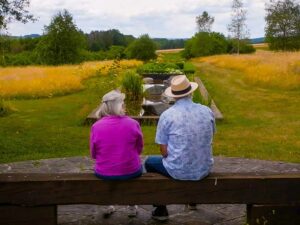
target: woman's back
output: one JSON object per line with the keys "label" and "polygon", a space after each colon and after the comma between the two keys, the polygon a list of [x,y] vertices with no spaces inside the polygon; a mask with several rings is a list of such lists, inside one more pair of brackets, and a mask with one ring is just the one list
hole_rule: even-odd
{"label": "woman's back", "polygon": [[139,156],[143,147],[143,143],[141,130],[138,122],[126,116],[105,116],[92,126],[90,143],[92,156],[95,160],[95,172],[105,176],[119,176],[133,173],[141,168],[141,164]]}

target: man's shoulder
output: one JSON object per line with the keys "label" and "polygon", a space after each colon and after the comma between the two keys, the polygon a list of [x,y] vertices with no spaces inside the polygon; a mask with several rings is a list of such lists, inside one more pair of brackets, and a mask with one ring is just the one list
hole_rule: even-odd
{"label": "man's shoulder", "polygon": [[160,116],[160,118],[164,119],[168,118],[172,115],[174,115],[175,110],[176,112],[175,105],[172,105],[172,106],[165,110]]}
{"label": "man's shoulder", "polygon": [[194,103],[195,107],[196,107],[200,110],[204,112],[206,112],[211,114],[212,112],[211,108],[205,105],[200,104],[198,103]]}

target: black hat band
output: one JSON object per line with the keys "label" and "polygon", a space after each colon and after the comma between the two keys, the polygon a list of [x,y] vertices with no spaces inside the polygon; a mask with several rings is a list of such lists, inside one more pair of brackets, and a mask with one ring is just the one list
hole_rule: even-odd
{"label": "black hat band", "polygon": [[177,91],[175,91],[171,90],[172,94],[176,95],[180,95],[188,93],[192,88],[190,84],[189,87],[183,90]]}

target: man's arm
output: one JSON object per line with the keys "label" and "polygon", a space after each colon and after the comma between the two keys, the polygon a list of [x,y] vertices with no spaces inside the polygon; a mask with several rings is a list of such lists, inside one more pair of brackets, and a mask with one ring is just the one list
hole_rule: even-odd
{"label": "man's arm", "polygon": [[160,145],[160,150],[161,154],[164,158],[168,156],[167,147],[167,145],[161,144]]}

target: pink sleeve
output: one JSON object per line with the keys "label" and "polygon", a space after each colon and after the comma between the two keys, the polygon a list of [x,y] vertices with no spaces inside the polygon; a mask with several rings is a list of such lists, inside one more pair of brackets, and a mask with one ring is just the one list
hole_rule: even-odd
{"label": "pink sleeve", "polygon": [[90,154],[92,159],[95,159],[96,158],[96,154],[94,146],[93,135],[94,137],[93,131],[93,127],[91,128],[90,137]]}

